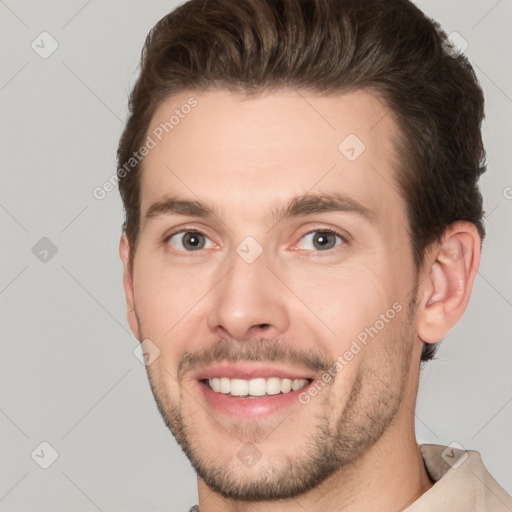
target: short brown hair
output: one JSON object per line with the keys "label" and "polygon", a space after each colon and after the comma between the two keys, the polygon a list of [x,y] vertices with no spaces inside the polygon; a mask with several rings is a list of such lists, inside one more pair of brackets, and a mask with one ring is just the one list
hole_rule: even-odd
{"label": "short brown hair", "polygon": [[[426,248],[441,237],[448,226],[456,220],[467,220],[476,226],[483,240],[484,235],[482,197],[476,182],[485,169],[481,125],[484,114],[484,99],[472,67],[464,56],[455,54],[439,25],[428,18],[408,0],[189,0],[161,19],[149,33],[142,53],[140,74],[130,96],[129,104],[130,114],[118,148],[119,187],[126,214],[124,226],[133,256],[136,246],[140,220],[140,176],[143,161],[121,176],[120,169],[144,143],[152,116],[166,98],[181,91],[220,87],[232,91],[250,94],[287,87],[323,94],[334,94],[363,89],[371,90],[385,101],[396,121],[400,134],[396,147],[399,164],[397,175],[399,190],[407,205],[409,236],[416,270],[421,268]],[[430,360],[435,352],[435,346],[425,344],[422,361]]]}

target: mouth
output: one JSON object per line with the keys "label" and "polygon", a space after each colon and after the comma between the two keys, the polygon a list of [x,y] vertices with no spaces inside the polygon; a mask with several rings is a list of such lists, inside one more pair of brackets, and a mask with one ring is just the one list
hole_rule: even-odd
{"label": "mouth", "polygon": [[268,416],[286,412],[293,407],[301,406],[298,398],[314,381],[313,375],[299,371],[276,366],[250,365],[229,365],[224,363],[210,367],[196,375],[195,379],[208,408],[213,412],[244,420],[262,419]]}

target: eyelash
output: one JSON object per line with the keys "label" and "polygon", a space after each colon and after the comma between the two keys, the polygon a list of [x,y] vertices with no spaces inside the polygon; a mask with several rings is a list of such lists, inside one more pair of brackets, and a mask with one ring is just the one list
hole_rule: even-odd
{"label": "eyelash", "polygon": [[[333,251],[348,243],[348,237],[337,230],[332,228],[320,228],[311,229],[301,235],[298,239],[297,243],[304,239],[308,235],[315,233],[335,234],[342,242],[334,247],[334,248],[323,251],[319,250],[304,250],[307,252],[321,253],[323,252],[332,254]],[[180,234],[191,233],[196,233],[202,235],[211,240],[211,238],[204,232],[198,229],[194,228],[189,229],[185,228],[171,233],[165,236],[163,240],[163,243],[168,246],[172,237]],[[195,251],[178,250],[174,253],[191,255],[195,252],[201,252],[201,250]]]}
{"label": "eyelash", "polygon": [[[320,253],[324,253],[327,255],[332,255],[333,252],[339,249],[348,243],[348,237],[337,230],[333,228],[329,228],[317,227],[318,228],[311,229],[301,235],[296,243],[297,244],[307,236],[311,234],[317,233],[326,234],[333,234],[337,236],[342,242],[331,249],[322,251],[320,250],[304,250],[304,251],[317,254]],[[295,250],[300,250],[299,248]]]}
{"label": "eyelash", "polygon": [[[211,240],[211,238],[204,232],[196,228],[192,228],[188,229],[187,228],[183,228],[164,236],[163,243],[168,247],[170,247],[170,242],[171,238],[177,235],[188,233],[193,233],[202,235]],[[170,249],[176,254],[189,256],[196,252],[200,253],[202,250],[196,251],[176,250]],[[215,242],[214,245],[218,245]]]}

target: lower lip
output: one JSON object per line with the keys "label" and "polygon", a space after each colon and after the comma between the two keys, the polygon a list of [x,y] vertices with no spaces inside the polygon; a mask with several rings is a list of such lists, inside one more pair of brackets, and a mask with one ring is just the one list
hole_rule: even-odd
{"label": "lower lip", "polygon": [[305,392],[312,383],[308,383],[302,388],[298,390],[274,395],[267,395],[260,397],[237,397],[213,391],[208,385],[201,381],[197,381],[205,400],[210,407],[222,413],[242,419],[260,419],[266,417],[290,407],[295,404],[301,405],[298,399],[300,393]]}

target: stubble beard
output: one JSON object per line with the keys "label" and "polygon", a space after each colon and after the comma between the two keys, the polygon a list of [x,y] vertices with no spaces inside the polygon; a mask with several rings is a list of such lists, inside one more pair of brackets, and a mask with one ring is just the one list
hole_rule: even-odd
{"label": "stubble beard", "polygon": [[[380,369],[362,367],[357,375],[350,393],[342,410],[333,403],[335,394],[324,391],[313,400],[323,399],[322,413],[311,417],[310,426],[302,425],[306,439],[301,447],[289,446],[290,455],[284,456],[277,463],[274,457],[271,465],[259,460],[260,472],[255,468],[247,469],[247,475],[241,475],[225,464],[212,460],[204,450],[205,443],[197,443],[197,432],[201,432],[201,426],[194,425],[193,415],[187,415],[183,405],[183,398],[197,408],[197,402],[182,389],[180,400],[170,395],[164,382],[165,372],[152,365],[147,367],[149,382],[160,414],[200,478],[213,490],[228,499],[244,501],[271,501],[296,497],[313,489],[337,472],[351,465],[373,446],[392,425],[400,409],[406,390],[413,347],[414,331],[414,299],[408,306],[407,317],[386,341],[386,363]],[[244,435],[253,442],[257,440],[260,431],[257,425],[243,432],[239,429],[229,434],[237,436]],[[378,338],[370,342],[381,343],[382,332]],[[262,447],[262,460],[266,456]]]}

